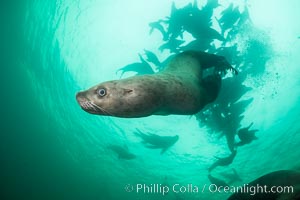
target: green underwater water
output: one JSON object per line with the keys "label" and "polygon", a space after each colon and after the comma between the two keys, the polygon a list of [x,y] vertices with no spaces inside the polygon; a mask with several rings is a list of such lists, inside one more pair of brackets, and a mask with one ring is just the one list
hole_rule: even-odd
{"label": "green underwater water", "polygon": [[[170,193],[165,196],[158,194],[142,194],[123,190],[129,184],[173,184],[202,186],[209,183],[207,169],[216,160],[214,156],[224,157],[230,153],[225,138],[210,132],[210,128],[199,122],[195,116],[151,116],[146,118],[128,119],[91,115],[81,110],[75,99],[75,93],[101,82],[118,78],[117,69],[138,59],[137,54],[145,49],[153,49],[162,44],[159,33],[153,33],[150,37],[148,23],[164,17],[170,14],[171,1],[120,1],[97,0],[78,1],[65,0],[55,1],[30,0],[21,2],[1,3],[1,90],[1,112],[0,169],[1,199],[89,199],[93,200],[130,199],[226,199],[230,194],[208,193]],[[242,127],[254,122],[258,139],[252,143],[239,148],[233,163],[229,166],[219,168],[212,174],[219,177],[233,168],[237,170],[243,181],[233,185],[250,182],[262,175],[280,169],[299,169],[300,163],[300,125],[299,72],[300,28],[296,20],[298,1],[292,0],[287,3],[278,0],[273,2],[248,1],[253,24],[263,31],[263,36],[253,33],[258,40],[270,39],[264,44],[272,46],[265,70],[260,73],[248,74],[244,84],[253,89],[243,95],[242,100],[253,99],[243,112]],[[140,139],[134,133],[136,129],[164,136],[179,134],[179,141],[162,155],[159,150],[145,148]],[[108,148],[112,144],[122,146],[126,145],[137,157],[131,160],[118,159],[115,153]],[[254,60],[262,59],[259,47],[254,47],[254,54],[248,56]],[[185,5],[191,1],[174,1],[178,7]],[[223,5],[228,5],[228,1],[222,1]],[[229,96],[232,91],[225,91]],[[280,9],[281,15],[276,15]],[[161,57],[167,57],[164,52]]]}

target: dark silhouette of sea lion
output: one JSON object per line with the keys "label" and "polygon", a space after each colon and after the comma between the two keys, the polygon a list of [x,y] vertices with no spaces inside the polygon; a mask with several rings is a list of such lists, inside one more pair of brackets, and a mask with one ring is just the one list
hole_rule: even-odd
{"label": "dark silhouette of sea lion", "polygon": [[220,19],[218,20],[217,20],[222,30],[222,32],[223,36],[225,32],[229,29],[233,27],[234,25],[239,19],[241,15],[240,11],[239,13],[239,9],[236,5],[236,7],[233,7],[233,3],[231,3],[228,7],[228,8],[223,11],[222,11],[221,15],[222,15]]}
{"label": "dark silhouette of sea lion", "polygon": [[230,170],[233,172],[229,173],[221,173],[221,175],[227,179],[228,179],[227,183],[230,185],[236,182],[241,182],[242,180],[240,176],[238,175],[237,171],[233,168]]}
{"label": "dark silhouette of sea lion", "polygon": [[183,40],[179,40],[174,38],[172,38],[166,42],[159,47],[159,50],[162,52],[167,49],[172,53],[177,53],[179,52],[179,48],[178,47],[185,42]]}
{"label": "dark silhouette of sea lion", "polygon": [[258,139],[255,135],[256,132],[260,130],[257,129],[253,130],[249,130],[253,124],[253,121],[248,127],[242,128],[238,131],[238,136],[241,141],[237,143],[237,146],[240,146],[251,143],[254,140]]}
{"label": "dark silhouette of sea lion", "polygon": [[209,172],[211,171],[218,166],[226,166],[230,165],[233,161],[236,155],[237,151],[235,149],[231,154],[230,156],[222,158],[216,157],[218,160],[210,166],[208,170],[209,170]]}
{"label": "dark silhouette of sea lion", "polygon": [[108,148],[110,149],[116,153],[117,153],[119,159],[124,159],[128,160],[136,158],[136,156],[130,152],[129,151],[128,147],[127,146],[123,147],[118,145],[109,145]]}
{"label": "dark silhouette of sea lion", "polygon": [[134,133],[143,140],[143,142],[147,148],[156,149],[161,149],[161,154],[162,154],[168,149],[172,146],[178,141],[179,137],[178,135],[172,136],[161,136],[154,134],[150,134],[152,133],[145,134],[139,130],[137,129],[138,130]]}
{"label": "dark silhouette of sea lion", "polygon": [[208,39],[209,40],[201,39],[197,39],[192,41],[191,42],[184,46],[179,47],[181,51],[182,50],[184,51],[191,50],[204,51],[210,48],[211,46],[211,42],[214,40]]}
{"label": "dark silhouette of sea lion", "polygon": [[162,68],[162,64],[159,60],[157,56],[151,51],[144,49],[145,55],[146,55],[146,59],[147,61],[152,63],[156,66],[158,70],[161,70]]}
{"label": "dark silhouette of sea lion", "polygon": [[[288,170],[279,170],[281,171],[276,171],[262,176],[246,185],[249,189],[251,187],[256,188],[255,193],[248,191],[249,192],[240,191],[230,196],[227,200],[239,200],[243,199],[252,200],[300,200],[300,173],[296,171]],[[277,186],[280,190],[286,188],[285,192],[276,192]],[[263,188],[266,186],[267,192]],[[257,187],[259,186],[261,187],[258,190]],[[271,188],[274,192],[271,192]]]}
{"label": "dark silhouette of sea lion", "polygon": [[183,29],[183,25],[184,21],[188,18],[192,11],[193,7],[191,3],[182,8],[178,9],[176,7],[174,2],[173,1],[171,8],[171,13],[166,22],[168,24],[168,28],[167,33],[169,37],[169,40],[174,40],[179,37],[182,39],[184,30]]}
{"label": "dark silhouette of sea lion", "polygon": [[162,21],[163,23],[163,20],[159,20],[154,22],[149,23],[149,25],[151,28],[149,34],[152,34],[153,30],[156,29],[161,33],[164,41],[166,41],[168,39],[168,35],[164,28],[161,24]]}
{"label": "dark silhouette of sea lion", "polygon": [[138,54],[141,62],[137,62],[129,64],[119,69],[118,69],[116,73],[119,73],[117,72],[121,71],[121,73],[120,77],[122,77],[124,73],[131,71],[131,72],[135,72],[138,74],[136,75],[152,74],[154,73],[153,69],[151,67],[143,58],[140,54]]}
{"label": "dark silhouette of sea lion", "polygon": [[218,187],[222,187],[229,186],[225,181],[219,178],[217,178],[213,176],[210,174],[209,173],[208,178],[212,184],[216,185]]}

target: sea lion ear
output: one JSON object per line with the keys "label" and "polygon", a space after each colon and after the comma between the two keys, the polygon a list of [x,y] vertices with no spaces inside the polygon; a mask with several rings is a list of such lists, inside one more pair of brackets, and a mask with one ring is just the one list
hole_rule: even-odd
{"label": "sea lion ear", "polygon": [[124,93],[127,94],[132,93],[134,91],[131,89],[124,89]]}

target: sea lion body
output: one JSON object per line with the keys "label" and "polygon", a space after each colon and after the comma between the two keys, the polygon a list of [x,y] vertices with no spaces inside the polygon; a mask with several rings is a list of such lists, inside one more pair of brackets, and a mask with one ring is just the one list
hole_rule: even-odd
{"label": "sea lion body", "polygon": [[251,182],[243,185],[245,186],[239,186],[245,188],[246,185],[247,190],[240,190],[230,196],[227,200],[239,200],[243,199],[250,200],[300,200],[300,172],[291,170],[278,170],[280,171],[275,171],[264,175],[258,178]]}
{"label": "sea lion body", "polygon": [[[77,100],[82,109],[92,114],[105,115],[128,118],[135,117],[143,117],[153,115],[166,115],[170,114],[189,115],[197,113],[206,105],[214,100],[218,91],[211,93],[208,88],[220,90],[221,79],[219,75],[215,76],[215,79],[210,79],[210,83],[209,88],[202,78],[202,70],[212,66],[212,62],[224,64],[224,58],[222,57],[202,52],[189,51],[177,55],[172,59],[167,67],[161,72],[154,74],[136,76],[119,80],[115,80],[102,83],[91,88],[76,95]],[[208,55],[209,59],[205,59]]]}

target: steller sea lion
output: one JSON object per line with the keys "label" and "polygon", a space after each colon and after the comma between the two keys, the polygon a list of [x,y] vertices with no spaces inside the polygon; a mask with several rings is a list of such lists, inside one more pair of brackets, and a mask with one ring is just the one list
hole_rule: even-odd
{"label": "steller sea lion", "polygon": [[[219,92],[221,85],[221,78],[220,74],[230,70],[237,72],[226,60],[223,56],[219,56],[203,52],[191,51],[186,51],[175,56],[164,70],[155,74],[143,75],[135,76],[119,80],[108,81],[97,85],[85,91],[77,93],[76,98],[82,109],[91,114],[104,115],[127,118],[142,117],[153,115],[167,115],[171,114],[190,115],[197,113],[207,104],[215,100]],[[203,69],[214,67],[214,74],[203,79]]]}
{"label": "steller sea lion", "polygon": [[280,171],[275,171],[264,175],[256,179],[249,183],[239,186],[240,189],[238,190],[227,199],[230,200],[271,200],[300,200],[300,174],[298,171],[288,170],[278,170]]}
{"label": "steller sea lion", "polygon": [[227,157],[222,158],[216,157],[218,160],[211,165],[208,170],[209,170],[210,173],[214,168],[215,168],[219,166],[226,166],[230,165],[233,161],[237,153],[237,151],[235,150],[231,153],[232,154]]}
{"label": "steller sea lion", "polygon": [[179,137],[178,135],[172,136],[160,136],[155,134],[151,134],[151,133],[146,134],[137,129],[137,132],[134,133],[143,140],[143,142],[147,148],[156,149],[161,149],[161,155],[178,141]]}
{"label": "steller sea lion", "polygon": [[115,145],[109,145],[107,148],[112,150],[113,151],[117,154],[119,159],[131,160],[132,159],[136,158],[136,155],[135,155],[129,151],[128,147],[125,144],[124,148],[123,146]]}

